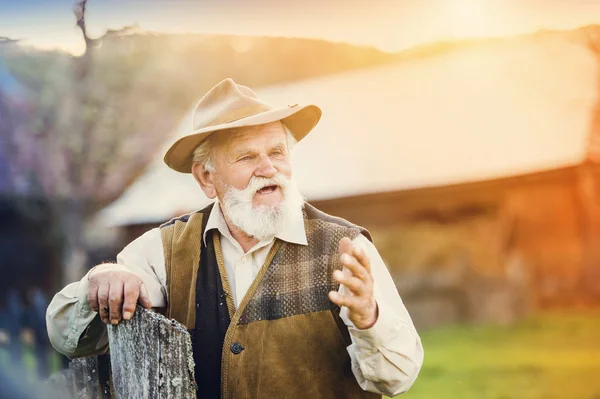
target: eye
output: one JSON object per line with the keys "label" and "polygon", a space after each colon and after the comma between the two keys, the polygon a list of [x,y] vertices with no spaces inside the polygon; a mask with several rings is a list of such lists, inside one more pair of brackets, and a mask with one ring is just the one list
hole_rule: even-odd
{"label": "eye", "polygon": [[278,149],[273,151],[272,150],[271,155],[283,155],[283,151]]}
{"label": "eye", "polygon": [[244,156],[238,159],[238,163],[240,161],[248,161],[252,159],[252,157],[248,155],[247,155],[245,156]]}

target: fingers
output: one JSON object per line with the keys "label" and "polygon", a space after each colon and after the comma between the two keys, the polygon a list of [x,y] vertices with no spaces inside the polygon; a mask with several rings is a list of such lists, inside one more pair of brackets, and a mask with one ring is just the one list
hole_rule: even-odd
{"label": "fingers", "polygon": [[88,293],[88,302],[90,307],[93,311],[97,312],[99,311],[98,296],[98,284],[94,282],[90,282],[89,284]]}
{"label": "fingers", "polygon": [[341,254],[341,262],[346,269],[355,277],[365,282],[370,282],[370,272],[359,263],[355,257],[347,254]]}
{"label": "fingers", "polygon": [[152,306],[147,290],[141,278],[130,272],[116,269],[117,265],[96,269],[96,272],[90,274],[89,280],[88,299],[91,309],[98,312],[103,322],[106,323],[118,324],[122,319],[129,320],[134,314],[138,301],[143,306],[149,310]]}
{"label": "fingers", "polygon": [[123,282],[119,281],[113,281],[110,285],[109,296],[110,322],[115,325],[121,320],[121,315],[123,302],[124,286]]}
{"label": "fingers", "polygon": [[345,237],[340,240],[339,245],[339,251],[340,255],[345,254],[343,253],[352,254],[353,244],[350,238],[346,237]]}
{"label": "fingers", "polygon": [[355,295],[361,296],[362,295],[369,295],[371,290],[369,290],[368,285],[362,280],[349,274],[343,272],[339,270],[336,270],[333,275],[334,279],[339,283],[343,285],[351,291]]}
{"label": "fingers", "polygon": [[353,266],[356,263],[352,263],[352,259],[356,260],[358,265],[362,266],[369,274],[371,270],[370,260],[364,251],[353,243],[349,238],[345,237],[339,241],[339,247],[340,259],[345,266],[349,266],[351,262]]}
{"label": "fingers", "polygon": [[343,306],[348,308],[350,311],[357,310],[360,305],[361,301],[356,297],[349,296],[347,295],[343,295],[336,291],[330,291],[328,295],[330,300],[337,305],[341,307]]}
{"label": "fingers", "polygon": [[373,293],[373,279],[370,270],[370,263],[368,258],[365,253],[352,242],[349,238],[345,237],[339,241],[340,260],[343,266],[343,270],[335,270],[333,276],[335,281],[344,286],[351,292],[345,295],[334,293],[333,297],[337,299],[336,304],[344,303],[348,300],[350,305],[354,304],[353,296],[362,297],[359,299],[370,298]]}
{"label": "fingers", "polygon": [[124,286],[123,316],[123,319],[128,320],[130,319],[135,311],[136,304],[140,293],[140,285],[141,281],[137,281],[139,280],[132,278],[127,280]]}
{"label": "fingers", "polygon": [[109,292],[110,285],[106,282],[99,285],[97,293],[98,301],[99,313],[101,318],[103,322],[107,324],[109,321],[109,306],[108,302]]}
{"label": "fingers", "polygon": [[357,328],[362,329],[369,328],[374,324],[377,319],[378,308],[373,293],[373,280],[369,258],[363,250],[355,245],[349,238],[342,238],[339,243],[340,262],[343,264],[343,270],[337,270],[333,272],[333,279],[350,291],[343,293],[336,291],[329,292],[329,298],[335,305],[348,308],[348,317]]}
{"label": "fingers", "polygon": [[147,309],[151,309],[152,307],[152,303],[151,303],[147,289],[144,283],[142,281],[139,286],[139,303]]}
{"label": "fingers", "polygon": [[360,248],[356,246],[354,246],[352,254],[359,263],[370,273],[371,271],[371,267],[370,260],[364,251]]}

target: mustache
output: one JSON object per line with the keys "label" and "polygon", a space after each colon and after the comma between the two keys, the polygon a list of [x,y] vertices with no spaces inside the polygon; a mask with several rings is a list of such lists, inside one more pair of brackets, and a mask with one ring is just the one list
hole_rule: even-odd
{"label": "mustache", "polygon": [[284,188],[288,186],[289,182],[281,173],[277,173],[276,175],[271,178],[268,178],[253,176],[249,182],[246,188],[240,191],[245,193],[254,195],[256,192],[265,187],[275,185]]}
{"label": "mustache", "polygon": [[278,173],[271,178],[253,176],[250,180],[246,188],[240,190],[233,187],[228,187],[225,196],[234,203],[240,204],[243,203],[252,203],[255,194],[261,189],[265,187],[275,185],[280,187],[285,190],[291,184],[282,173]]}

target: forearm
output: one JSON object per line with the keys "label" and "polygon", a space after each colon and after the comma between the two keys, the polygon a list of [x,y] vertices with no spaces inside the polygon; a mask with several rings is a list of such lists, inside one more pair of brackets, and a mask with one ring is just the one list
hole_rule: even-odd
{"label": "forearm", "polygon": [[46,312],[46,321],[49,340],[57,351],[71,358],[86,356],[106,351],[107,347],[106,327],[99,318],[97,313],[89,307],[87,296],[88,286],[87,282],[88,274],[81,281],[70,284],[54,296]]}
{"label": "forearm", "polygon": [[70,284],[55,295],[46,312],[47,329],[50,341],[57,351],[69,357],[79,357],[105,352],[108,346],[106,327],[99,317],[97,312],[91,309],[88,301],[89,287],[89,276],[94,269],[105,267],[112,270],[121,270],[133,273],[143,281],[153,306],[159,309],[165,305],[165,289],[151,266],[140,257],[126,256],[119,256],[118,259],[125,264],[104,264],[96,266],[78,282]]}
{"label": "forearm", "polygon": [[[361,235],[354,240],[354,244],[364,251],[370,260],[372,276],[374,281],[373,294],[378,310],[376,322],[370,329],[358,330],[348,318],[348,308],[342,307],[340,315],[348,327],[353,343],[347,348],[352,360],[352,369],[357,381],[362,388],[366,390],[391,396],[406,392],[414,382],[422,365],[424,356],[422,344],[409,314],[400,297],[390,274],[381,257],[371,242]],[[342,284],[339,290],[343,292],[346,288]]]}
{"label": "forearm", "polygon": [[353,343],[347,348],[351,357],[353,372],[359,385],[366,390],[390,396],[394,396],[407,391],[412,385],[417,377],[423,361],[423,350],[420,339],[412,324],[407,324],[400,320],[388,306],[383,301],[379,305],[379,318],[373,327],[367,330],[358,330],[352,327],[348,327]]}

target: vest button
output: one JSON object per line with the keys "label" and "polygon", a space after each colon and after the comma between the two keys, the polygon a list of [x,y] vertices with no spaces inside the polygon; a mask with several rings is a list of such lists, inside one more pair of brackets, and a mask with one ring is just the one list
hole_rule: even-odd
{"label": "vest button", "polygon": [[244,348],[238,343],[233,343],[230,348],[232,353],[237,355],[237,354],[241,353]]}

